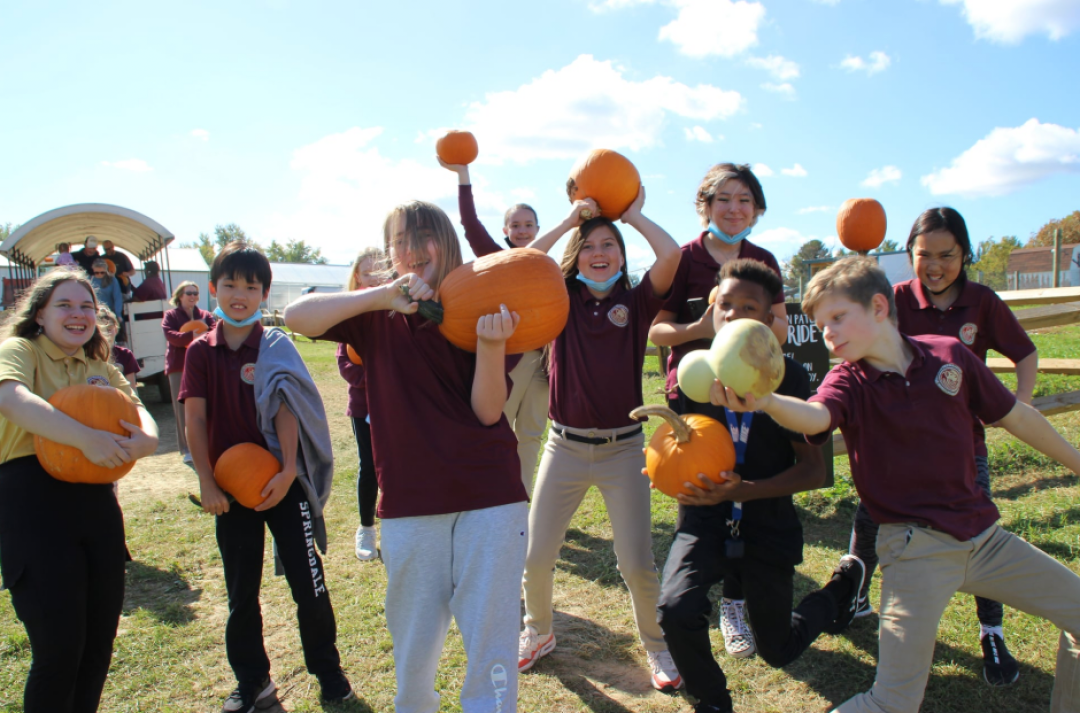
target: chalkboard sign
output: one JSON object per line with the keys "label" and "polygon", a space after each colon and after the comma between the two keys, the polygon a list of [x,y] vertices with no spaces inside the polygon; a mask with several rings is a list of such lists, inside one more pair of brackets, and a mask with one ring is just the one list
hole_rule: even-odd
{"label": "chalkboard sign", "polygon": [[[811,393],[815,392],[831,368],[829,351],[818,328],[809,317],[804,314],[799,303],[787,303],[786,308],[788,319],[788,338],[783,347],[785,355],[803,366],[809,374]],[[831,487],[834,481],[833,462],[833,447],[830,439],[822,448],[826,469],[826,483],[821,487]]]}

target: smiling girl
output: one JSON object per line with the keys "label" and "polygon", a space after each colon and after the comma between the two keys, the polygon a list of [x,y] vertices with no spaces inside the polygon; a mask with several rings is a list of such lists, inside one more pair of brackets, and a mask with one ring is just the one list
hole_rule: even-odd
{"label": "smiling girl", "polygon": [[[96,329],[97,307],[93,285],[81,270],[57,269],[38,279],[25,293],[5,331],[0,349],[0,569],[17,615],[26,628],[33,658],[24,693],[23,710],[27,713],[90,713],[96,711],[107,674],[123,600],[125,551],[122,515],[111,484],[77,484],[60,481],[47,474],[35,457],[34,434],[46,435],[50,440],[78,448],[92,464],[112,468],[153,453],[158,443],[156,425],[141,404],[133,388],[109,360],[108,340]],[[140,424],[119,423],[131,434],[125,437],[89,428],[53,408],[47,401],[58,389],[79,383],[120,389],[138,405]]]}

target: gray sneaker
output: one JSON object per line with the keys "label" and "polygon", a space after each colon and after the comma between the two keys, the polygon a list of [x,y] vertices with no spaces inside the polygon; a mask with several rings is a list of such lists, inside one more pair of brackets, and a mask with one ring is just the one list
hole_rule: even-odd
{"label": "gray sneaker", "polygon": [[237,687],[226,700],[222,709],[222,713],[253,713],[257,710],[264,710],[277,703],[276,686],[270,678],[267,677],[261,681],[250,681],[238,683]]}

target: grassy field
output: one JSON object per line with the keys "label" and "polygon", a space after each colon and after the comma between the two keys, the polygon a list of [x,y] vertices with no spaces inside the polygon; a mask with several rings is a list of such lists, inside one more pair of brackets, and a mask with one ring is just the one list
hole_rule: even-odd
{"label": "grassy field", "polygon": [[[198,490],[193,472],[178,465],[171,409],[150,388],[145,395],[164,432],[159,455],[145,460],[120,484],[130,548],[136,561],[128,567],[127,595],[101,711],[112,713],[217,711],[233,685],[222,642],[227,604],[211,518],[190,504],[186,492]],[[557,569],[555,588],[557,650],[522,677],[519,710],[530,712],[670,712],[691,710],[686,698],[655,693],[649,686],[644,654],[635,634],[627,593],[617,572],[603,502],[594,492],[588,497],[570,527]],[[392,646],[383,615],[385,572],[380,563],[357,563],[352,553],[352,536],[357,523],[354,489],[356,458],[352,434],[345,413],[345,388],[337,374],[332,345],[302,342],[297,343],[324,394],[337,457],[335,491],[327,514],[331,547],[325,562],[338,623],[343,664],[359,695],[359,701],[333,710],[391,711],[394,688]],[[923,712],[1024,712],[1048,709],[1058,633],[1047,623],[1007,609],[1005,626],[1011,648],[1023,666],[1020,681],[1007,689],[992,689],[982,683],[977,621],[971,596],[957,596],[943,618]],[[797,662],[777,671],[757,659],[739,662],[725,655],[718,630],[712,634],[719,661],[729,676],[738,711],[749,713],[823,711],[872,685],[876,651],[876,616],[858,621],[840,637],[823,636]],[[990,431],[991,467],[1003,525],[1079,571],[1080,535],[1077,477],[1000,432]],[[846,457],[839,457],[836,487],[798,496],[807,546],[796,584],[800,596],[824,582],[845,548],[855,504]],[[304,669],[291,599],[283,579],[273,577],[268,547],[263,594],[266,641],[285,711],[320,711],[317,685]],[[21,711],[21,690],[30,662],[29,644],[5,593],[0,593],[0,710]],[[436,685],[443,695],[442,711],[460,711],[457,699],[465,663],[458,633],[451,632]],[[656,493],[653,500],[654,551],[661,569],[674,532],[675,502]],[[1043,357],[1076,357],[1080,349],[1080,327],[1068,327],[1035,336]],[[1040,377],[1037,395],[1080,389],[1079,378]],[[660,378],[654,358],[646,366],[646,401],[659,401]],[[1051,420],[1074,443],[1080,441],[1080,418],[1068,414]]]}

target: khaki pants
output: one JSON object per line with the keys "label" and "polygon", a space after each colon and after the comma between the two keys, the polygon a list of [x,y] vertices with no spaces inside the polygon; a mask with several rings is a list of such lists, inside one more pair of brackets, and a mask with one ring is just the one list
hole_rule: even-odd
{"label": "khaki pants", "polygon": [[920,706],[931,666],[939,621],[953,594],[958,591],[983,596],[1049,620],[1063,630],[1060,638],[1054,689],[1049,709],[1054,713],[1080,712],[1080,644],[1076,635],[1080,633],[1080,578],[1064,565],[1018,537],[994,525],[971,540],[962,542],[940,531],[909,525],[888,524],[880,526],[877,548],[882,574],[878,667],[875,683],[870,691],[854,697],[835,709],[840,713],[916,713]]}
{"label": "khaki pants", "polygon": [[[535,492],[529,515],[529,532],[525,571],[523,580],[526,614],[524,622],[542,634],[551,633],[553,613],[552,597],[554,569],[569,523],[590,487],[596,486],[604,499],[612,527],[619,572],[630,591],[636,624],[646,651],[663,651],[667,649],[657,618],[659,583],[652,552],[649,480],[640,473],[644,466],[643,433],[606,445],[590,445],[571,441],[550,430],[538,472]],[[620,429],[591,431],[598,437],[632,431],[637,426]],[[580,435],[588,435],[589,430],[567,429]]]}
{"label": "khaki pants", "polygon": [[520,363],[510,372],[512,387],[504,408],[504,412],[518,440],[518,450],[523,484],[531,497],[533,489],[533,476],[536,470],[549,408],[549,383],[542,362],[542,349],[523,353]]}

